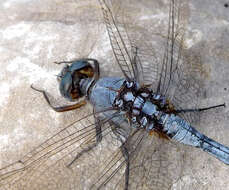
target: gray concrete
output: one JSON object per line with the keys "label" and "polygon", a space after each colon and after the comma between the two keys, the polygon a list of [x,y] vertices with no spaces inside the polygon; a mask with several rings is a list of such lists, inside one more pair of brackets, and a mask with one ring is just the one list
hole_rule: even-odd
{"label": "gray concrete", "polygon": [[[98,59],[102,64],[102,75],[109,75],[113,73],[113,67],[108,67],[113,60],[110,44],[103,25],[100,11],[97,1],[67,0],[63,1],[53,0],[2,0],[0,4],[0,124],[0,168],[21,158],[26,153],[72,121],[89,112],[91,106],[86,106],[83,110],[64,113],[56,113],[49,108],[41,95],[30,88],[31,84],[39,88],[46,89],[60,104],[66,102],[60,96],[55,75],[59,72],[62,67],[54,64],[54,61],[70,60],[80,57],[90,57]],[[225,0],[192,0],[189,4],[189,19],[186,42],[187,48],[200,53],[205,73],[205,79],[201,104],[202,106],[219,104],[224,102],[229,105],[229,12],[229,8],[224,7]],[[229,186],[229,167],[203,152],[189,147],[185,147],[184,159],[185,163],[181,177],[174,184],[171,188],[175,190],[190,189],[226,190]],[[204,114],[197,128],[206,135],[224,144],[229,146],[229,107]],[[85,179],[89,170],[95,162],[102,159],[100,146],[98,152],[92,153],[99,157],[89,156],[85,159],[86,164],[79,164],[78,169],[73,176],[65,168],[60,172],[57,168],[52,174],[58,176],[67,176],[56,189],[70,189],[65,183],[72,183],[71,189],[86,188]],[[127,10],[132,19],[139,20],[144,16],[157,26],[163,25],[163,19],[167,19],[162,15],[167,13],[163,3],[155,3],[158,1],[143,1],[139,3],[131,1],[130,7],[136,7],[132,11]],[[35,188],[40,189],[35,184],[40,182],[31,181]],[[109,153],[109,149],[102,151],[104,155]]]}

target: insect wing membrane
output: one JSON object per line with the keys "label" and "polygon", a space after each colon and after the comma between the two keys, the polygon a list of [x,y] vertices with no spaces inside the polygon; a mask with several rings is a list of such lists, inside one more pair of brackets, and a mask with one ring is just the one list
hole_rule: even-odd
{"label": "insect wing membrane", "polygon": [[[136,60],[139,69],[137,70],[141,75],[137,81],[140,81],[140,85],[150,85],[153,91],[165,96],[171,103],[175,109],[181,109],[196,108],[198,101],[198,94],[202,84],[200,77],[197,78],[201,64],[198,56],[194,57],[198,59],[190,59],[190,55],[186,52],[184,44],[184,36],[188,13],[187,2],[179,1],[169,1],[169,11],[167,27],[169,29],[166,31],[161,27],[150,26],[150,23],[145,26],[127,18],[121,19],[132,47],[137,47]],[[146,188],[159,189],[168,189],[172,182],[180,174],[182,163],[179,156],[170,160],[174,156],[168,155],[170,150],[175,150],[176,145],[172,146],[170,142],[160,144],[163,141],[167,141],[159,138],[152,138],[152,136],[143,137],[142,143],[145,145],[140,149],[134,151],[131,155],[133,158],[136,153],[136,159],[131,160],[130,168],[129,181],[130,189],[142,189]],[[192,123],[198,119],[199,113],[181,113],[178,115]],[[127,9],[131,6],[132,5],[126,5]],[[174,162],[175,160],[179,160],[179,162]],[[128,141],[127,144],[132,145]],[[148,163],[150,167],[146,167]],[[163,53],[160,52],[164,49]],[[108,33],[110,32],[108,27]],[[160,145],[157,145],[157,141]]]}
{"label": "insect wing membrane", "polygon": [[[121,190],[126,188],[135,190],[140,189],[167,189],[172,186],[173,182],[177,180],[181,176],[182,172],[182,152],[178,152],[178,147],[167,140],[160,138],[157,136],[151,136],[145,131],[139,130],[141,131],[134,131],[130,136],[127,141],[123,146],[128,150],[129,154],[129,174],[125,173],[127,161],[126,163],[125,157],[122,152],[122,147],[121,147],[108,158],[104,163],[104,167],[100,168],[98,171],[100,174],[98,178],[94,178],[95,184],[94,182],[90,189],[119,189]],[[129,175],[128,182],[127,186],[126,175]]]}
{"label": "insect wing membrane", "polygon": [[[154,6],[160,10],[160,13],[153,15],[153,18],[159,16],[169,18],[164,20],[159,24],[149,17],[152,15],[139,15],[140,19],[138,20],[131,20],[131,17],[127,15],[127,10],[123,20],[132,46],[138,47],[137,50],[136,60],[141,69],[137,69],[141,75],[140,77],[140,83],[151,88],[155,94],[157,93],[166,97],[176,110],[185,109],[194,109],[198,107],[201,95],[201,91],[206,75],[204,71],[204,66],[201,61],[201,57],[200,53],[194,50],[186,49],[185,44],[185,33],[189,14],[188,1],[181,1],[177,0],[175,1],[168,1],[166,5],[167,8],[162,15],[163,10],[160,4],[155,3]],[[180,116],[191,123],[193,123],[199,120],[200,113],[190,112],[185,113],[179,113]],[[137,9],[135,10],[130,4],[126,5],[126,9],[133,9],[133,12],[142,12]]]}
{"label": "insect wing membrane", "polygon": [[[193,60],[189,59],[184,50],[183,38],[185,25],[182,20],[187,18],[181,12],[183,4],[179,1],[171,1],[169,13],[169,27],[168,31],[164,33],[160,31],[152,32],[151,29],[141,25],[131,26],[129,22],[125,21],[124,13],[120,10],[113,10],[108,1],[100,1],[110,40],[116,60],[127,80],[134,78],[142,85],[150,85],[153,90],[169,98],[176,107],[184,108],[196,95],[195,89],[190,90],[190,86],[194,88],[198,81],[194,80],[196,74]],[[116,148],[107,159],[103,159],[104,150],[97,154],[97,158],[102,164],[101,170],[97,175],[97,170],[93,170],[96,164],[90,160],[94,152],[85,154],[69,167],[66,167],[82,149],[93,143],[96,138],[95,129],[95,121],[91,122],[89,118],[94,116],[91,114],[68,126],[36,148],[20,160],[11,165],[0,170],[0,185],[13,189],[17,189],[22,187],[29,189],[31,185],[36,187],[33,189],[63,189],[67,183],[67,188],[79,189],[80,185],[87,189],[99,188],[104,189],[124,189],[126,186],[126,175],[125,171],[127,163],[121,149],[116,146],[107,145],[110,149]],[[140,130],[128,137],[125,146],[129,153],[129,189],[168,189],[172,184],[181,174],[182,161],[180,156],[174,156],[182,153],[177,150],[177,146],[164,139],[149,135],[146,131]],[[94,175],[80,172],[80,166],[85,167],[82,163],[87,163],[87,167],[86,171],[95,171]],[[106,135],[111,134],[106,124],[101,130]],[[165,48],[164,54],[161,53],[162,47]],[[62,173],[68,174],[62,177]],[[48,184],[44,183],[48,178]]]}
{"label": "insect wing membrane", "polygon": [[110,41],[115,59],[120,68],[122,72],[124,77],[128,80],[133,80],[133,79],[139,82],[139,74],[141,66],[136,60],[136,49],[131,42],[125,27],[125,23],[123,21],[123,12],[122,5],[121,1],[115,1],[99,0],[100,3],[103,15],[104,20],[107,30],[107,31]]}
{"label": "insect wing membrane", "polygon": [[[81,159],[81,157],[70,165],[71,163],[81,151],[95,142],[96,136],[96,123],[93,118],[96,113],[92,113],[70,124],[41,144],[18,161],[0,169],[0,187],[7,189],[56,189],[68,189],[71,187],[79,187],[80,181],[76,181],[80,178],[80,169],[77,169],[77,163],[79,167],[84,166],[85,162],[89,163],[93,160],[92,157],[85,153]],[[111,132],[109,129],[109,125],[105,125],[109,118],[101,121],[102,127],[101,131],[105,137],[107,135]],[[89,165],[88,163],[88,171],[92,170],[92,173],[88,172],[88,179],[93,173],[90,163]],[[89,187],[89,182],[85,179],[85,184],[81,184]]]}

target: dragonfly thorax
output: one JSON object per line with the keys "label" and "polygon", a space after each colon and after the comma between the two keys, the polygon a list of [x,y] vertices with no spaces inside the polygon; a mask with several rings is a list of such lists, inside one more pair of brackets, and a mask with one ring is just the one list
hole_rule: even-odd
{"label": "dragonfly thorax", "polygon": [[[116,109],[118,109],[127,113],[129,121],[134,125],[132,126],[137,126],[145,128],[148,130],[152,130],[154,128],[154,124],[160,119],[161,111],[161,107],[165,106],[165,102],[163,98],[161,98],[162,96],[157,95],[157,96],[149,89],[145,87],[139,87],[138,83],[124,81],[123,85],[121,87],[118,91],[117,95],[115,98],[113,105]],[[161,104],[163,103],[164,105]]]}

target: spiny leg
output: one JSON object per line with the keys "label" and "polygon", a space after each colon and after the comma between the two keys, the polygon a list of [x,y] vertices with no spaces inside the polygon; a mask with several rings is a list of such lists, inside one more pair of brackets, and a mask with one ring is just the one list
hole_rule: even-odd
{"label": "spiny leg", "polygon": [[55,107],[51,104],[47,94],[44,90],[41,90],[36,88],[31,85],[31,87],[32,89],[41,93],[42,93],[49,106],[55,111],[58,112],[63,112],[72,110],[77,109],[86,104],[86,102],[87,101],[83,100],[77,103],[72,105],[68,105],[57,107]]}
{"label": "spiny leg", "polygon": [[[85,148],[77,154],[75,158],[66,166],[69,167],[78,159],[85,153],[88,152],[97,146],[102,140],[102,123],[100,119],[94,114],[95,122],[96,138],[96,142],[92,144]],[[95,110],[92,111],[95,113]]]}
{"label": "spiny leg", "polygon": [[221,104],[214,106],[207,107],[203,108],[189,109],[174,110],[173,112],[177,113],[181,113],[182,111],[182,113],[191,112],[198,112],[205,111],[211,109],[213,109],[219,107],[226,107],[226,106],[225,102],[224,104]]}

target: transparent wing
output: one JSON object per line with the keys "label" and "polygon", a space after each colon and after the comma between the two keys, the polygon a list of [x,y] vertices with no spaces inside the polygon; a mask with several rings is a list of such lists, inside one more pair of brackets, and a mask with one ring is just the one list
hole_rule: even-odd
{"label": "transparent wing", "polygon": [[183,153],[179,150],[178,146],[173,144],[169,141],[167,139],[159,138],[159,136],[151,136],[146,132],[141,131],[140,135],[143,139],[137,141],[135,138],[139,139],[139,136],[132,139],[129,143],[130,147],[136,140],[138,143],[138,148],[132,152],[131,159],[130,164],[131,162],[130,171],[130,189],[150,189],[154,190],[161,189],[169,189],[172,185],[182,174],[182,170],[183,164],[182,155]]}
{"label": "transparent wing", "polygon": [[[198,107],[202,89],[206,75],[205,69],[201,61],[201,57],[199,53],[194,51],[185,49],[185,36],[186,28],[189,12],[188,5],[188,1],[172,0],[165,5],[168,7],[168,19],[166,23],[167,26],[155,27],[155,23],[148,23],[144,20],[145,25],[139,21],[131,19],[131,11],[136,12],[132,6],[124,2],[116,1],[100,1],[104,17],[114,54],[121,69],[127,79],[133,78],[143,86],[150,86],[153,90],[155,92],[165,96],[173,105],[175,109],[179,110],[184,109],[193,109]],[[180,116],[192,123],[198,121],[200,117],[200,113],[190,112],[179,113]]]}
{"label": "transparent wing", "polygon": [[[94,122],[94,114],[90,114],[72,123],[51,137],[43,143],[27,154],[23,158],[18,161],[0,169],[0,185],[1,189],[67,189],[76,183],[80,184],[79,181],[74,182],[74,180],[78,179],[76,173],[80,171],[71,171],[71,163],[80,152],[91,144],[95,141],[97,134],[95,125],[98,124]],[[115,116],[111,113],[111,117],[103,120],[101,122],[103,126],[100,132],[105,136],[111,132],[109,125],[106,125],[107,122]],[[111,111],[110,109],[105,111]]]}
{"label": "transparent wing", "polygon": [[138,82],[140,82],[139,77],[140,76],[139,72],[141,71],[141,67],[140,62],[137,61],[137,49],[132,45],[128,35],[126,31],[124,23],[122,21],[123,17],[122,12],[121,3],[119,2],[114,1],[114,2],[107,0],[99,0],[100,3],[103,15],[104,21],[106,25],[107,30],[110,41],[115,58],[124,76],[127,80],[135,79]]}
{"label": "transparent wing", "polygon": [[[141,85],[151,85],[154,90],[164,95],[165,95],[169,87],[174,70],[176,70],[178,66],[180,57],[179,58],[180,52],[183,47],[183,39],[187,18],[188,11],[187,6],[187,2],[182,2],[178,0],[174,1],[169,1],[170,5],[166,5],[169,9],[166,14],[168,14],[168,21],[164,27],[168,28],[167,32],[161,27],[155,27],[155,23],[149,23],[145,20],[141,21],[145,18],[140,18],[139,20],[131,18],[131,14],[142,10],[135,10],[131,4],[119,1],[111,2],[113,1],[100,1],[102,7],[104,18],[112,47],[117,60],[116,51],[118,55],[122,55],[125,65],[124,67],[128,68],[128,73],[132,78],[134,77]],[[114,44],[118,46],[114,49]],[[164,54],[162,53],[164,49]]]}
{"label": "transparent wing", "polygon": [[[161,70],[157,88],[157,92],[165,96],[173,105],[177,110],[184,109],[193,109],[198,108],[201,95],[201,90],[203,86],[204,74],[200,56],[198,53],[194,54],[194,52],[190,50],[185,50],[185,44],[184,46],[185,38],[184,38],[187,21],[188,11],[187,5],[188,1],[185,2],[178,0],[177,1],[171,0],[170,3],[168,28],[168,32],[166,41],[165,50],[161,66]],[[182,117],[191,123],[198,121],[201,113],[191,112],[186,113],[180,113],[181,118]]]}
{"label": "transparent wing", "polygon": [[[95,182],[90,189],[126,189],[137,190],[150,189],[155,190],[162,189],[160,190],[169,189],[176,180],[179,179],[182,174],[183,161],[181,154],[184,154],[178,147],[167,140],[154,136],[149,135],[146,131],[142,130],[135,130],[130,135],[125,143],[123,143],[119,149],[113,153],[111,157],[104,162],[104,166],[98,170],[99,176],[95,181]],[[123,147],[125,147],[129,154],[129,160],[127,161],[124,157],[128,157],[123,154]],[[128,162],[129,172],[126,172],[127,162]],[[126,181],[126,177],[128,174],[128,181]]]}
{"label": "transparent wing", "polygon": [[[187,52],[183,52],[184,54],[186,53],[186,57],[183,57],[183,64],[174,72],[173,77],[170,88],[169,87],[167,96],[168,98],[174,106],[176,110],[191,109],[196,109],[201,107],[200,105],[200,101],[203,96],[203,89],[205,77],[203,74],[202,70],[204,69],[202,64],[201,61],[201,56],[198,55],[198,53],[190,55],[191,54],[188,54],[193,52],[191,51]],[[178,114],[186,120],[193,124],[193,123],[198,122],[201,115],[201,113],[199,112],[188,112],[184,113],[180,113]]]}
{"label": "transparent wing", "polygon": [[[150,86],[154,92],[165,96],[168,101],[178,110],[185,109],[194,109],[198,107],[201,96],[202,90],[207,73],[202,62],[200,53],[194,50],[186,49],[185,44],[185,33],[189,14],[188,1],[172,0],[165,3],[165,7],[169,9],[163,10],[167,16],[163,16],[163,14],[153,15],[153,18],[159,17],[165,17],[169,19],[163,19],[163,22],[159,20],[159,24],[152,19],[145,18],[148,16],[143,16],[138,20],[132,20],[129,12],[125,11],[123,22],[132,45],[133,46],[137,47],[136,61],[137,65],[141,65],[141,69],[139,69],[141,76],[139,77],[142,85]],[[191,123],[199,120],[200,114],[193,112],[187,112],[178,114]],[[124,10],[130,10],[134,8],[130,5],[125,5]],[[155,2],[155,7],[162,7]],[[132,10],[136,12],[141,10]],[[144,23],[141,22],[144,19]]]}
{"label": "transparent wing", "polygon": [[170,3],[169,9],[168,30],[165,43],[165,49],[162,61],[160,74],[157,88],[157,92],[159,92],[164,95],[166,95],[170,86],[173,81],[173,77],[174,73],[178,68],[179,67],[180,59],[181,52],[183,48],[183,40],[185,28],[185,20],[186,18],[184,14],[181,14],[182,12],[187,11],[187,8],[183,6],[182,1],[176,0],[178,1],[171,0]]}
{"label": "transparent wing", "polygon": [[[111,117],[101,120],[102,125],[103,147],[98,146],[88,152],[81,154],[82,150],[88,147],[95,142],[96,136],[96,131],[94,119],[94,114],[88,115],[72,123],[50,138],[30,152],[17,162],[0,169],[0,185],[1,189],[86,189],[124,189],[126,182],[126,173],[125,173],[127,161],[125,158],[122,147],[125,147],[129,154],[129,189],[166,189],[180,176],[182,165],[180,153],[177,147],[167,140],[149,135],[145,130],[141,130],[133,129],[131,133],[127,136],[127,141],[121,144],[119,139],[114,134],[115,126],[108,125],[108,122],[115,117],[117,112],[115,112]],[[123,123],[128,124],[124,118]]]}

